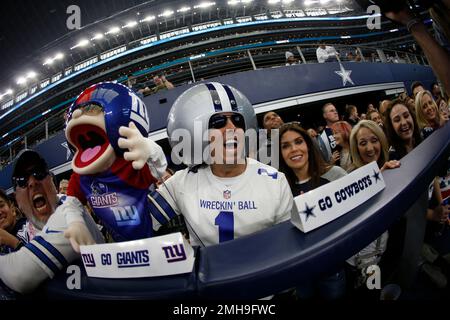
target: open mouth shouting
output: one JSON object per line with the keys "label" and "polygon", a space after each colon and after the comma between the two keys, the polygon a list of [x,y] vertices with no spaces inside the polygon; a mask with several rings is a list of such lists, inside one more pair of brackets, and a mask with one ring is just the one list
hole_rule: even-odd
{"label": "open mouth shouting", "polygon": [[34,209],[39,213],[43,213],[46,212],[48,206],[47,201],[43,194],[37,193],[39,194],[35,194],[32,198],[32,201]]}
{"label": "open mouth shouting", "polygon": [[70,134],[70,142],[77,150],[74,161],[75,165],[79,168],[83,168],[88,166],[94,162],[104,154],[109,145],[108,139],[104,130],[97,126],[89,124],[81,124],[72,128]]}

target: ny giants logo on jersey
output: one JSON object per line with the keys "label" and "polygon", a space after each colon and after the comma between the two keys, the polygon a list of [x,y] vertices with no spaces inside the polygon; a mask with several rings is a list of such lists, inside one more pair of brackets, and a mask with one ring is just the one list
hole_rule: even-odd
{"label": "ny giants logo on jersey", "polygon": [[145,106],[142,102],[137,96],[133,95],[130,94],[130,95],[132,99],[132,106],[130,115],[130,119],[134,121],[140,125],[148,132],[149,130],[149,120],[147,111]]}
{"label": "ny giants logo on jersey", "polygon": [[132,206],[118,207],[114,207],[110,208],[113,212],[116,222],[119,227],[124,226],[134,226],[139,225],[141,224],[141,220],[138,211],[138,209],[134,205]]}
{"label": "ny giants logo on jersey", "polygon": [[116,193],[108,193],[108,189],[106,185],[102,183],[98,182],[93,182],[90,187],[92,192],[92,194],[89,198],[91,204],[93,208],[105,208],[115,206],[119,203],[118,197]]}

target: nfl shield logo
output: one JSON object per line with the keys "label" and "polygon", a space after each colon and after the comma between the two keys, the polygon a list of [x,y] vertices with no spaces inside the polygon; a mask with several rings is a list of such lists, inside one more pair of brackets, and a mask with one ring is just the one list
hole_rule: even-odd
{"label": "nfl shield logo", "polygon": [[230,199],[231,197],[231,191],[229,190],[227,190],[223,192],[223,195],[224,199]]}

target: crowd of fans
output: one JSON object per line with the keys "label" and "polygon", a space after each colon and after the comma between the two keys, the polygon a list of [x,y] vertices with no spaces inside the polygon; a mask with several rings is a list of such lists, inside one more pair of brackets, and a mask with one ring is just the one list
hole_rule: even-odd
{"label": "crowd of fans", "polygon": [[[227,187],[244,183],[240,191],[260,201],[260,210],[269,221],[254,221],[247,215],[240,223],[237,236],[250,234],[275,224],[288,220],[293,198],[332,182],[365,165],[375,161],[382,171],[399,169],[403,158],[426,139],[433,139],[432,133],[446,125],[449,118],[449,77],[445,74],[449,60],[441,50],[433,45],[425,46],[431,40],[425,35],[423,26],[404,12],[390,15],[391,19],[404,23],[424,50],[441,82],[444,95],[437,84],[426,90],[423,84],[416,82],[411,86],[411,97],[405,93],[393,100],[381,100],[377,109],[372,103],[363,108],[348,104],[341,116],[333,102],[326,102],[322,108],[324,127],[311,127],[306,123],[290,122],[272,111],[264,115],[263,127],[271,132],[277,132],[279,171],[250,157],[243,163],[225,164],[221,163],[203,164],[174,172],[168,169],[153,187],[157,195],[152,194],[149,198],[160,209],[171,207],[174,218],[164,232],[182,231],[192,244],[205,246],[235,239],[228,224],[217,237],[218,219],[208,217],[195,225],[186,227],[178,215],[198,218],[197,206],[189,192],[200,192],[191,188],[194,181],[196,186],[221,184]],[[0,263],[8,263],[10,257],[27,258],[22,247],[32,248],[47,247],[53,255],[57,250],[72,262],[78,256],[77,249],[71,247],[71,243],[100,243],[111,238],[106,234],[101,235],[91,216],[83,211],[82,222],[70,212],[64,215],[53,214],[57,210],[65,210],[69,202],[82,206],[77,199],[65,196],[66,182],[61,180],[59,195],[46,161],[34,151],[27,151],[17,156],[13,174],[15,194],[13,198],[0,191],[0,254]],[[342,257],[342,264],[332,272],[319,278],[301,282],[291,281],[294,288],[275,296],[291,299],[337,299],[365,295],[366,268],[377,263],[383,271],[383,284],[397,281],[407,221],[401,216],[379,237],[351,257]],[[427,229],[420,262],[421,270],[437,288],[447,288],[450,274],[450,255],[439,255],[433,245],[448,230],[450,207],[448,200],[450,193],[450,166],[440,167],[439,175],[432,180],[426,209]],[[48,264],[56,267],[37,274],[30,274],[39,267],[32,263],[20,265],[21,271],[0,267],[0,299],[17,296],[14,291],[26,293],[63,267],[55,266],[58,259]],[[237,97],[245,112],[239,113],[215,111],[209,120],[208,128],[218,130],[223,136],[227,129],[235,130],[246,129],[254,111],[247,99],[239,92],[223,86],[229,99]],[[132,77],[127,85],[139,95],[174,88],[163,76],[155,76],[153,90],[148,86],[137,86]],[[41,237],[55,224],[66,230],[64,234],[70,241],[54,243],[56,249]],[[339,60],[339,53],[333,48],[323,44],[316,50],[319,62]],[[176,102],[181,105],[185,99],[200,109],[204,107],[203,95],[196,92],[198,87],[181,96]],[[259,147],[272,150],[274,135],[266,134]],[[286,53],[286,63],[295,63],[292,53]],[[203,187],[202,192],[211,195],[216,191]],[[252,168],[263,168],[264,174],[252,172]],[[209,93],[210,88],[202,85],[201,89]],[[438,62],[443,62],[443,68],[435,68]],[[231,197],[220,188],[220,195]],[[225,143],[237,145],[233,140]]]}
{"label": "crowd of fans", "polygon": [[[439,86],[433,85],[430,92],[420,83],[416,82],[411,86],[412,97],[402,93],[397,99],[380,101],[378,109],[369,103],[365,109],[358,109],[367,115],[367,119],[361,119],[357,106],[348,104],[341,116],[333,102],[326,102],[321,110],[325,126],[311,128],[307,123],[285,122],[274,110],[264,114],[262,126],[269,132],[262,141],[261,148],[271,149],[270,131],[278,129],[280,170],[285,174],[294,197],[335,180],[372,161],[376,161],[381,170],[394,170],[400,166],[402,157],[411,151],[434,131],[445,125],[448,120],[449,104],[438,106],[435,99],[449,101],[440,93]],[[365,278],[362,270],[373,263],[383,265],[383,275],[388,281],[395,278],[399,259],[401,255],[398,243],[404,234],[404,219],[400,219],[392,227],[359,253],[349,258],[338,270],[315,281],[297,284],[296,288],[290,291],[289,299],[307,299],[312,298],[335,299],[360,294],[364,289]],[[50,205],[48,212],[40,217],[41,221],[30,220],[32,213],[22,214],[21,209],[26,211],[26,197],[9,198],[4,193],[0,193],[0,247],[0,252],[7,253],[14,252],[33,239],[53,212]],[[437,235],[435,231],[449,224],[448,216],[450,207],[443,204],[443,199],[449,195],[449,181],[448,168],[443,168],[441,176],[435,178],[433,195],[430,199],[427,211],[428,231],[426,236],[427,250],[435,252],[430,244]],[[422,269],[437,287],[446,287],[448,273],[428,260],[425,253]],[[44,179],[38,175],[49,175],[47,166],[42,164],[41,171],[34,173],[34,183],[39,184],[43,182],[42,194],[57,194],[52,179]],[[178,217],[160,229],[160,234],[181,231],[189,239],[189,233],[182,218]],[[166,173],[157,184],[157,188],[161,187],[163,181],[169,182],[174,172],[167,168]],[[68,180],[62,180],[59,185],[59,198],[66,193]],[[446,257],[437,261],[445,261]],[[105,239],[110,239],[106,233]]]}

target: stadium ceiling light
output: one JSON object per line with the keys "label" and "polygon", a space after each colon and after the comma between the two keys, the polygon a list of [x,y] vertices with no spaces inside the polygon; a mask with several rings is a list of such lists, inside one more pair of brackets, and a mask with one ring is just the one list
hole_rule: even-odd
{"label": "stadium ceiling light", "polygon": [[140,20],[141,24],[143,22],[149,22],[153,20],[155,20],[156,17],[154,16],[146,16],[144,19]]}
{"label": "stadium ceiling light", "polygon": [[240,3],[240,0],[230,0],[232,1],[228,1],[228,5],[232,5],[232,6],[237,4]]}
{"label": "stadium ceiling light", "polygon": [[47,65],[51,65],[53,63],[53,59],[49,58],[48,59],[47,58],[43,64],[44,66]]}
{"label": "stadium ceiling light", "polygon": [[241,3],[245,4],[248,3],[253,2],[253,0],[241,0]]}
{"label": "stadium ceiling light", "polygon": [[191,10],[191,7],[183,7],[177,10],[177,12],[179,12],[183,13]]}
{"label": "stadium ceiling light", "polygon": [[304,2],[305,7],[306,6],[309,6],[317,2],[318,1],[306,0]]}
{"label": "stadium ceiling light", "polygon": [[112,34],[116,34],[120,32],[120,28],[118,27],[112,27],[109,31],[105,33],[105,35]]}
{"label": "stadium ceiling light", "polygon": [[213,2],[203,2],[201,3],[197,4],[199,5],[194,6],[194,9],[201,8],[199,9],[204,9],[215,5],[217,3]]}
{"label": "stadium ceiling light", "polygon": [[280,3],[281,0],[268,0],[268,4],[275,4]]}
{"label": "stadium ceiling light", "polygon": [[13,94],[13,90],[12,89],[8,89],[5,93],[7,95],[12,95]]}
{"label": "stadium ceiling light", "polygon": [[132,28],[134,27],[139,23],[135,21],[131,21],[126,24],[127,25],[122,26],[122,28]]}
{"label": "stadium ceiling light", "polygon": [[102,39],[104,36],[102,33],[97,33],[92,39],[91,37],[91,41]]}
{"label": "stadium ceiling light", "polygon": [[82,40],[77,43],[79,44],[77,44],[73,47],[69,48],[72,50],[78,47],[83,47],[88,45],[89,44],[89,40],[85,39],[82,39]]}
{"label": "stadium ceiling light", "polygon": [[23,77],[20,77],[18,78],[16,83],[19,85],[25,84],[27,81],[27,79]]}
{"label": "stadium ceiling light", "polygon": [[283,5],[284,4],[288,4],[294,2],[294,0],[282,0]]}
{"label": "stadium ceiling light", "polygon": [[86,39],[81,40],[78,44],[78,46],[84,47],[85,46],[89,44],[89,41]]}
{"label": "stadium ceiling light", "polygon": [[53,59],[56,60],[60,60],[64,58],[64,54],[60,53],[57,53]]}
{"label": "stadium ceiling light", "polygon": [[37,74],[35,73],[37,72],[31,71],[27,73],[26,77],[27,79],[31,79],[36,78]]}
{"label": "stadium ceiling light", "polygon": [[327,4],[330,0],[320,0],[320,4],[325,5],[323,4]]}
{"label": "stadium ceiling light", "polygon": [[157,16],[161,17],[165,17],[166,18],[174,14],[174,11],[172,10],[165,10],[164,12]]}

